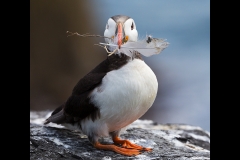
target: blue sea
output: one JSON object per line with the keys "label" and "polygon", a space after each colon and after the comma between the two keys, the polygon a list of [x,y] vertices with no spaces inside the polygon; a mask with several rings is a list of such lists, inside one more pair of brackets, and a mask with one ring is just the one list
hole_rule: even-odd
{"label": "blue sea", "polygon": [[159,85],[158,95],[153,105],[145,115],[140,119],[151,119],[159,123],[181,123],[192,125],[199,126],[205,130],[210,131],[210,0],[170,0],[166,1],[160,0],[124,0],[118,1],[102,0],[100,1],[94,1],[94,12],[98,15],[101,28],[105,29],[105,25],[109,17],[120,14],[132,17],[135,21],[139,36],[140,39],[149,34],[156,38],[161,38],[166,39],[171,44],[161,54],[148,57],[144,57],[145,62],[150,66],[155,73],[157,77]]}

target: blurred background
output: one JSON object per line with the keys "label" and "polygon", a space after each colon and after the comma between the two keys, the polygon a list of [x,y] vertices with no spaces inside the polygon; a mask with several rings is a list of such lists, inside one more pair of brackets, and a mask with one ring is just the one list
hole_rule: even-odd
{"label": "blurred background", "polygon": [[36,1],[30,1],[30,110],[38,111],[45,110],[51,111],[57,107],[65,101],[71,93],[74,86],[80,79],[98,64],[106,58],[106,52],[101,48],[94,45],[100,42],[104,42],[104,38],[86,38],[75,36],[67,37],[66,31],[77,32],[81,34],[87,33],[103,35],[106,23],[109,17],[119,14],[130,16],[135,20],[140,39],[149,34],[154,37],[167,39],[170,44],[161,54],[143,58],[156,74],[159,85],[158,93],[155,101],[153,105],[141,119],[150,119],[159,123],[181,123],[199,126],[205,130],[210,131],[210,0],[195,1],[191,0],[170,0],[166,1],[160,0],[134,0],[130,1],[126,0],[118,1],[100,0],[102,1],[92,0],[85,1],[73,0],[69,1],[63,0],[38,0]]}

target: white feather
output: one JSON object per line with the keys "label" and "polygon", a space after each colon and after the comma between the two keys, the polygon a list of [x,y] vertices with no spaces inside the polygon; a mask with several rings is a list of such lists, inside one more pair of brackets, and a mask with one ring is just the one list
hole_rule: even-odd
{"label": "white feather", "polygon": [[164,49],[168,47],[169,43],[162,39],[153,38],[149,35],[145,37],[147,38],[143,40],[133,41],[129,41],[122,45],[121,44],[121,48],[119,49],[115,39],[112,41],[107,41],[110,43],[101,43],[99,44],[106,46],[110,46],[108,47],[112,53],[116,48],[118,52],[115,53],[123,53],[129,56],[132,56],[132,53],[134,50],[147,57],[161,53]]}

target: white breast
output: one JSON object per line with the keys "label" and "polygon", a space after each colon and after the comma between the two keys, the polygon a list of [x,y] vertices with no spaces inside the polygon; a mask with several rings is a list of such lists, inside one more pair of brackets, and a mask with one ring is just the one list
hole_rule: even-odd
{"label": "white breast", "polygon": [[91,101],[99,107],[100,109],[101,118],[93,122],[91,120],[87,120],[82,123],[82,127],[85,132],[96,132],[100,135],[104,136],[105,135],[107,136],[109,132],[118,130],[128,125],[134,121],[142,116],[152,105],[155,99],[157,92],[158,87],[158,83],[155,74],[143,60],[135,59],[129,62],[121,68],[107,73],[107,75],[103,78],[101,86],[94,89],[90,96],[91,96]]}

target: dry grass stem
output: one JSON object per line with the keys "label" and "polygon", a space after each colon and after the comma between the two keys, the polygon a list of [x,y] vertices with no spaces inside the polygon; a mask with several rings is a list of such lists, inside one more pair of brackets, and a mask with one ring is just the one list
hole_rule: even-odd
{"label": "dry grass stem", "polygon": [[94,44],[101,47],[105,49],[108,54],[108,56],[110,56],[116,52],[117,51],[117,47],[114,51],[110,52],[109,52],[106,46],[98,45],[100,44]]}
{"label": "dry grass stem", "polygon": [[99,37],[111,39],[111,38],[99,35],[91,35],[87,33],[86,34],[82,34],[82,35],[78,33],[77,32],[73,33],[69,31],[65,32],[69,34],[68,36],[67,34],[67,37],[75,35],[82,37]]}

